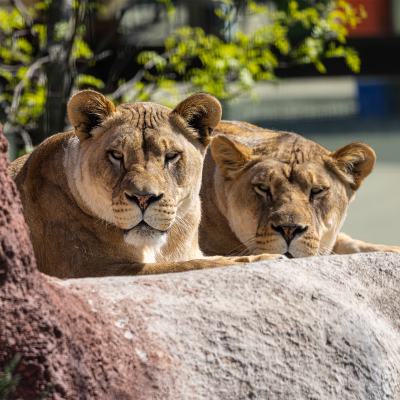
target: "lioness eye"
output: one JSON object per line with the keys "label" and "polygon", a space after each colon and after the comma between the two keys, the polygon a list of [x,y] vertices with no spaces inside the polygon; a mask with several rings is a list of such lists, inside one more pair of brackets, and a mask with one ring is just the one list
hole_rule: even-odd
{"label": "lioness eye", "polygon": [[315,188],[311,190],[311,192],[313,195],[321,193],[323,190],[324,189],[319,188]]}
{"label": "lioness eye", "polygon": [[179,154],[180,153],[174,152],[168,152],[170,153],[166,153],[165,158],[167,162],[170,161],[174,160]]}
{"label": "lioness eye", "polygon": [[265,185],[261,184],[262,185],[255,185],[254,188],[257,193],[262,196],[266,196],[270,195],[269,187]]}
{"label": "lioness eye", "polygon": [[315,188],[311,189],[310,197],[310,201],[314,200],[315,196],[316,196],[321,193],[322,193],[329,189],[327,188],[323,188],[319,187],[321,188]]}
{"label": "lioness eye", "polygon": [[123,157],[123,153],[115,151],[111,152],[112,157],[118,160],[122,159]]}

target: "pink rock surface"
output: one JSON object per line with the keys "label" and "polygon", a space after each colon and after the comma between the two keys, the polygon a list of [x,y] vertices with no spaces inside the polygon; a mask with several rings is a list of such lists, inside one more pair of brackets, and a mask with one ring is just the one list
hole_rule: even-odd
{"label": "pink rock surface", "polygon": [[[51,384],[55,385],[53,392],[49,397],[55,399],[133,399],[149,398],[141,396],[144,386],[149,396],[152,392],[153,378],[146,365],[142,368],[141,363],[131,355],[125,339],[118,336],[119,329],[92,312],[90,305],[58,285],[54,285],[48,278],[37,271],[33,250],[29,238],[29,231],[24,221],[21,209],[21,204],[17,190],[7,171],[7,142],[0,130],[0,322],[0,372],[18,352],[22,356],[15,372],[21,376],[20,383],[10,399],[22,398],[25,400],[38,399],[43,390]],[[131,362],[120,366],[119,359],[129,357]]]}

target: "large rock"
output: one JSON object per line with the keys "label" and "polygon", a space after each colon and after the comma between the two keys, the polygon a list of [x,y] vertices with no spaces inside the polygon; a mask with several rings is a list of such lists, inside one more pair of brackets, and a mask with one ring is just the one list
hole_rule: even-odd
{"label": "large rock", "polygon": [[40,274],[37,270],[17,191],[6,170],[6,143],[0,135],[0,370],[18,353],[22,355],[16,371],[22,378],[12,398],[37,399],[47,386],[54,384],[51,399],[124,399],[206,400],[239,399],[400,399],[400,348],[399,255],[380,253],[262,262],[245,266],[144,277],[117,277],[70,280],[60,280]]}
{"label": "large rock", "polygon": [[52,281],[89,305],[93,314],[111,328],[119,328],[111,341],[125,339],[124,347],[131,351],[120,356],[119,367],[125,368],[133,360],[142,364],[152,376],[151,386],[143,387],[145,394],[150,387],[158,389],[151,398],[204,400],[239,399],[400,399],[400,346],[399,255],[382,253],[314,258],[286,261],[261,262],[243,267],[232,267],[170,275],[145,277],[117,277],[60,281]]}

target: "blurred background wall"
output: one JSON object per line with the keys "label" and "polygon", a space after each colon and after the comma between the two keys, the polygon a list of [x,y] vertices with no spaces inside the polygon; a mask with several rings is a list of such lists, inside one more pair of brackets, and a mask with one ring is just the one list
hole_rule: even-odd
{"label": "blurred background wall", "polygon": [[[347,0],[354,6],[363,5],[369,17],[355,29],[350,31],[347,43],[358,51],[362,62],[359,74],[351,74],[342,59],[325,60],[326,74],[321,75],[312,64],[292,66],[282,61],[274,72],[279,79],[279,83],[260,83],[255,87],[259,99],[255,102],[251,98],[239,99],[234,102],[224,102],[224,119],[247,121],[262,127],[296,132],[316,141],[332,151],[351,141],[359,140],[367,142],[375,149],[378,159],[374,172],[366,181],[350,209],[343,230],[352,236],[372,242],[400,245],[400,55],[400,0]],[[101,44],[108,39],[108,51],[103,60],[90,67],[90,73],[105,82],[105,92],[116,90],[120,84],[132,78],[140,68],[136,61],[137,55],[144,49],[162,52],[165,39],[177,28],[188,25],[202,27],[205,32],[221,36],[221,22],[215,14],[216,3],[210,0],[174,0],[175,16],[171,21],[161,3],[153,0],[100,0],[104,12],[91,10],[87,22],[86,40],[92,48],[102,50]],[[265,24],[265,20],[256,15],[241,19],[236,26],[246,32]],[[11,161],[16,158],[22,140],[17,136],[9,136]],[[276,10],[287,6],[287,0],[258,1]],[[33,130],[32,139],[35,145],[44,138]],[[0,8],[12,7],[12,1],[0,0]],[[300,30],[291,32],[293,38],[303,35]],[[22,0],[25,5],[33,5],[34,1]],[[114,23],[123,16],[117,30]],[[312,4],[315,0],[301,0],[300,2]]]}

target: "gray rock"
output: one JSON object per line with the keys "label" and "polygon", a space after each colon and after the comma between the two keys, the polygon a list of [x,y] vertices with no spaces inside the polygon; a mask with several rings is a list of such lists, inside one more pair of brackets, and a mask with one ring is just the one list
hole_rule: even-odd
{"label": "gray rock", "polygon": [[141,389],[143,398],[150,399],[192,400],[265,399],[400,399],[400,322],[399,317],[400,255],[385,253],[371,253],[348,256],[330,256],[291,260],[267,261],[241,266],[157,276],[92,278],[60,281],[54,278],[48,278],[51,283],[64,286],[65,290],[83,301],[96,316],[97,329],[110,328],[118,337],[118,343],[123,343],[118,369],[126,370],[132,362],[141,364],[140,374],[147,374],[152,377]]}

